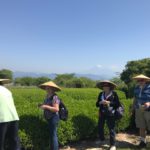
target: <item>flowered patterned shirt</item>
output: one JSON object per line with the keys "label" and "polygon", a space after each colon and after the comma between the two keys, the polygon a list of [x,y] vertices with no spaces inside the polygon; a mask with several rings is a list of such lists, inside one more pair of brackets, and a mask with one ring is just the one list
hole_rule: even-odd
{"label": "flowered patterned shirt", "polygon": [[[44,102],[45,105],[53,106],[55,104],[59,104],[60,102],[60,101],[57,95],[54,95],[49,98],[46,98]],[[45,119],[49,119],[55,115],[58,115],[58,112],[53,112],[49,110],[45,109],[47,110],[44,110],[44,115]]]}

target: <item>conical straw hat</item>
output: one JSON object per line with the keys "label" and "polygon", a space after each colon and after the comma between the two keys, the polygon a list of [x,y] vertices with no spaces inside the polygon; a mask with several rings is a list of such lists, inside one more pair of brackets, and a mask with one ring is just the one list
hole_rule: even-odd
{"label": "conical straw hat", "polygon": [[46,82],[38,86],[40,87],[40,88],[45,90],[46,87],[51,87],[55,89],[55,91],[60,91],[62,89],[60,87],[53,82],[51,81],[47,82]]}
{"label": "conical straw hat", "polygon": [[114,83],[108,80],[105,80],[98,82],[96,86],[101,89],[102,88],[105,83],[106,85],[106,83],[110,85],[110,87],[114,88],[113,89],[117,87],[118,86]]}
{"label": "conical straw hat", "polygon": [[0,79],[0,82],[4,83],[2,84],[7,84],[11,82],[11,80],[9,79]]}
{"label": "conical straw hat", "polygon": [[139,75],[132,78],[136,80],[143,79],[149,81],[150,79],[150,78],[142,74]]}

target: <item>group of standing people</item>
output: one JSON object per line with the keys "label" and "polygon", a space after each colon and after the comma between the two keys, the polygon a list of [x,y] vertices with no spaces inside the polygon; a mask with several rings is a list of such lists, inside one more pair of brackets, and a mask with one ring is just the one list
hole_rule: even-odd
{"label": "group of standing people", "polygon": [[[8,83],[11,81],[8,79],[0,79],[0,150],[6,150],[4,149],[11,150],[21,150],[20,139],[19,141],[18,130],[18,123],[19,119],[14,102],[12,95],[12,93],[3,85]],[[49,129],[50,141],[50,150],[57,150],[59,149],[57,133],[57,128],[59,120],[59,107],[60,101],[56,93],[56,92],[61,90],[62,89],[53,82],[51,81],[49,82],[44,83],[38,86],[40,87],[40,88],[46,91],[46,95],[44,100],[43,103],[39,104],[38,103],[38,108],[42,109],[44,112],[44,116],[47,121]],[[7,143],[7,149],[5,143],[7,138],[8,142]]]}
{"label": "group of standing people", "polygon": [[[120,105],[120,102],[117,94],[114,90],[116,86],[114,83],[106,80],[106,81],[99,82],[97,85],[98,88],[102,89],[102,91],[98,96],[97,103],[96,101],[96,106],[99,107],[99,116],[98,125],[99,137],[102,142],[106,141],[105,140],[104,133],[104,127],[105,121],[107,125],[109,130],[110,140],[110,150],[116,150],[115,133],[115,128],[116,118],[115,114],[116,110]],[[140,142],[137,148],[146,148],[146,133],[148,129],[150,132],[150,83],[149,85],[150,78],[142,74],[137,76],[133,77],[133,80],[135,80],[137,85],[136,86],[134,90],[134,98],[132,108],[132,113],[135,113],[135,119],[136,127],[140,129],[139,130]]]}
{"label": "group of standing people", "polygon": [[[117,94],[114,90],[117,85],[111,81],[105,80],[98,83],[97,87],[103,90],[98,94],[96,105],[99,109],[98,131],[100,140],[104,142],[105,141],[104,130],[104,125],[106,121],[108,127],[110,136],[110,150],[116,150],[115,131],[116,118],[115,113],[120,104],[119,98]],[[11,92],[6,88],[3,85],[11,81],[7,79],[0,79],[0,150],[4,150],[4,145],[6,137],[9,137],[9,150],[20,150],[20,144],[18,134],[18,124],[19,118],[16,110]],[[141,148],[146,147],[146,133],[147,129],[150,130],[150,83],[149,85],[150,78],[146,76],[142,75],[137,76],[132,79],[136,80],[137,84],[134,91],[134,100],[132,109],[135,111],[135,120],[137,128],[139,128],[140,142],[138,146]],[[40,109],[44,110],[44,116],[48,123],[49,128],[50,142],[50,150],[57,150],[59,149],[57,133],[57,128],[59,120],[59,106],[60,102],[59,98],[56,93],[56,92],[61,90],[61,88],[53,82],[49,81],[38,86],[46,91],[46,95],[45,99],[43,103],[38,105]]]}

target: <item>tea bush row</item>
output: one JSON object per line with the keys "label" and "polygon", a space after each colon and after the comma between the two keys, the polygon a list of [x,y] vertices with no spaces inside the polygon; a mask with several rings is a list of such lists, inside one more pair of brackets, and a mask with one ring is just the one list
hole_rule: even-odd
{"label": "tea bush row", "polygon": [[[66,88],[59,92],[58,93],[59,97],[63,100],[67,107],[69,111],[69,117],[68,121],[64,122],[65,121],[60,121],[58,131],[59,140],[60,144],[65,144],[68,142],[78,141],[79,140],[89,138],[97,138],[97,128],[98,114],[98,110],[95,105],[99,91],[98,89],[92,88],[77,89],[75,88]],[[41,90],[37,88],[29,89],[18,89],[12,88],[11,90],[13,94],[17,110],[20,117],[19,128],[20,128],[19,133],[22,145],[26,150],[32,150],[30,149],[39,150],[44,149],[44,150],[48,149],[49,145],[48,146],[49,140],[49,136],[48,132],[49,132],[47,123],[44,119],[42,110],[38,109],[37,104],[43,102],[45,95],[45,91]],[[116,128],[118,132],[124,130],[128,127],[130,122],[129,107],[132,103],[131,100],[127,100],[124,93],[120,91],[117,91],[119,97],[125,108],[125,115],[122,120],[117,122],[117,126]],[[106,126],[106,134],[109,132]]]}

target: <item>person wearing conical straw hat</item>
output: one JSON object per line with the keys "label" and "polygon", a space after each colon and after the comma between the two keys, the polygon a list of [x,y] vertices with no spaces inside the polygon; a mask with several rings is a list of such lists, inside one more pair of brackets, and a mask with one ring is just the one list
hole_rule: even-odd
{"label": "person wearing conical straw hat", "polygon": [[46,97],[43,104],[39,104],[39,108],[43,109],[44,111],[44,116],[48,123],[49,128],[50,140],[50,149],[53,150],[58,150],[59,148],[58,142],[57,129],[58,124],[59,120],[59,113],[58,115],[60,101],[56,93],[57,91],[61,91],[61,88],[53,82],[51,81],[47,82],[46,82],[38,86],[42,89],[45,90],[47,94],[46,93]]}
{"label": "person wearing conical straw hat", "polygon": [[148,83],[150,80],[150,78],[142,74],[140,75],[136,75],[138,76],[133,77],[133,80],[135,80],[137,84],[137,85],[134,90],[134,95],[133,108],[135,111],[135,119],[136,127],[139,128],[140,142],[138,146],[139,148],[143,148],[146,147],[146,129],[150,130],[150,84]]}
{"label": "person wearing conical straw hat", "polygon": [[[8,79],[0,79],[0,150],[4,150],[5,145],[5,141],[6,141],[8,137],[8,141],[10,141],[7,143],[9,147],[9,149],[14,150],[20,150],[20,144],[18,134],[18,124],[19,118],[15,107],[14,102],[12,95],[12,94],[8,89],[4,87],[4,84],[6,84],[10,83],[10,80]],[[7,137],[6,135],[7,133]]]}
{"label": "person wearing conical straw hat", "polygon": [[108,80],[105,80],[98,83],[97,82],[97,87],[103,90],[100,92],[97,100],[96,105],[99,109],[99,116],[98,127],[100,140],[103,141],[105,140],[104,133],[104,128],[105,120],[109,129],[110,137],[110,150],[116,150],[115,137],[115,120],[116,122],[115,115],[115,111],[119,106],[119,99],[117,93],[113,90],[115,89],[117,85],[114,83]]}

